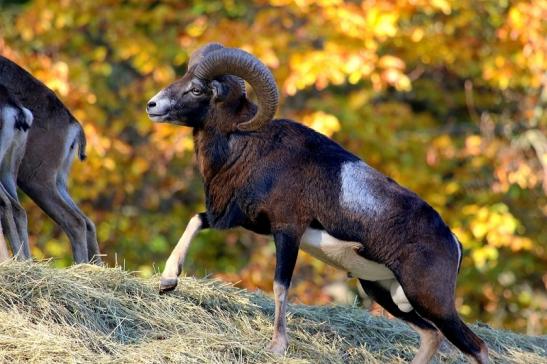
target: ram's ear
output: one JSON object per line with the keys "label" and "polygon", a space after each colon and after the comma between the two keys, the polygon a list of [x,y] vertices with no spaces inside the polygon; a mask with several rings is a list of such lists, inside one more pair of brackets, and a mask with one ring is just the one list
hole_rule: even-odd
{"label": "ram's ear", "polygon": [[216,102],[221,102],[225,100],[228,94],[229,90],[228,86],[214,79],[211,83],[211,87],[213,94],[213,100]]}

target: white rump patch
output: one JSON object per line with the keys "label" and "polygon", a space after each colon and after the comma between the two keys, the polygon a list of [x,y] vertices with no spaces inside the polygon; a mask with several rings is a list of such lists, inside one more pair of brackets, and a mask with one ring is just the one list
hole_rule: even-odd
{"label": "white rump patch", "polygon": [[390,291],[393,300],[402,312],[408,312],[413,309],[399,283],[395,278],[394,273],[384,265],[367,259],[356,253],[356,249],[362,246],[359,242],[344,241],[337,239],[324,231],[308,228],[302,236],[301,241],[300,248],[311,255],[320,260],[339,269],[349,272],[353,277],[371,281],[379,281],[380,284]]}
{"label": "white rump patch", "polygon": [[381,210],[382,206],[379,201],[372,192],[366,188],[366,181],[371,178],[373,169],[362,161],[358,161],[356,162],[347,162],[342,165],[341,172],[341,185],[340,202],[341,206],[348,208],[353,211],[358,212],[373,212],[377,213]]}
{"label": "white rump patch", "polygon": [[[7,158],[13,158],[14,153],[18,154],[23,153],[26,147],[28,134],[28,130],[21,129],[15,130],[12,142],[13,147],[12,147],[10,152],[12,156]],[[30,128],[33,122],[33,116],[32,112],[28,109],[22,106],[22,110],[25,116],[25,121]]]}
{"label": "white rump patch", "polygon": [[3,128],[9,128],[13,129],[15,127],[15,123],[17,112],[18,111],[14,108],[9,106],[5,106],[7,107],[2,108],[2,114]]}
{"label": "white rump patch", "polygon": [[[66,159],[70,165],[72,163],[73,157],[76,153],[78,149],[78,144],[77,137],[80,132],[80,128],[77,124],[73,124],[68,129],[65,140],[66,140],[65,149],[65,161]],[[73,147],[73,149],[70,148]]]}

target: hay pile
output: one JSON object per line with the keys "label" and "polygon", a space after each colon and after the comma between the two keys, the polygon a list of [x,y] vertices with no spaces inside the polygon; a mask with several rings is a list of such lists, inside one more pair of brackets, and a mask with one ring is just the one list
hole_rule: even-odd
{"label": "hay pile", "polygon": [[[409,361],[417,349],[418,336],[399,321],[370,316],[364,310],[341,307],[314,307],[295,305],[290,307],[289,326],[291,341],[287,355],[281,358],[273,356],[265,350],[272,332],[273,302],[265,296],[240,290],[219,282],[204,279],[184,278],[175,292],[161,296],[157,294],[157,279],[143,280],[119,269],[82,265],[60,270],[51,268],[46,264],[10,262],[0,264],[0,362],[97,363],[154,363],[167,362],[190,363],[198,362],[227,363],[242,362],[259,363],[276,362],[283,363],[400,363]],[[528,337],[477,326],[473,330],[488,341],[494,362],[547,363],[547,337]],[[451,363],[465,361],[452,346],[444,345],[443,354],[437,356],[437,360]]]}

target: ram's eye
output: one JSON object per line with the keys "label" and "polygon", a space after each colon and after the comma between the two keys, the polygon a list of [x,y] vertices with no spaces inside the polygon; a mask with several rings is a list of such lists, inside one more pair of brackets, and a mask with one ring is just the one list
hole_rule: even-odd
{"label": "ram's eye", "polygon": [[190,90],[192,91],[191,92],[192,94],[197,96],[202,94],[202,91],[200,89],[194,88]]}

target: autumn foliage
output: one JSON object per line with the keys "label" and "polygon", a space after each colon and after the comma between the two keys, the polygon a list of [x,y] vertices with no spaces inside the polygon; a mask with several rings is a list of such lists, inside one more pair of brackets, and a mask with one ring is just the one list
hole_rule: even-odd
{"label": "autumn foliage", "polygon": [[[468,320],[480,319],[496,326],[538,334],[546,331],[547,285],[547,114],[547,3],[543,1],[402,0],[372,0],[356,1],[322,0],[190,1],[38,0],[0,2],[0,52],[19,63],[54,90],[84,125],[88,141],[88,161],[74,164],[70,190],[97,225],[100,244],[109,261],[146,274],[160,267],[193,213],[203,210],[203,192],[200,178],[193,166],[193,147],[190,129],[151,124],[144,111],[147,99],[183,73],[190,53],[205,42],[215,41],[252,52],[273,70],[283,97],[278,115],[300,121],[329,136],[384,173],[413,190],[436,208],[462,241],[465,253],[457,291],[459,312]],[[213,273],[249,288],[271,289],[274,262],[273,245],[268,239],[237,230],[202,232],[195,241],[185,270],[199,275]],[[292,292],[294,301],[317,304],[332,301],[345,275],[301,253]],[[37,207],[27,200],[33,256],[39,258],[54,257],[57,265],[71,264],[68,240]],[[351,282],[342,296],[350,298],[355,285]]]}

